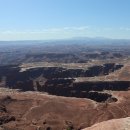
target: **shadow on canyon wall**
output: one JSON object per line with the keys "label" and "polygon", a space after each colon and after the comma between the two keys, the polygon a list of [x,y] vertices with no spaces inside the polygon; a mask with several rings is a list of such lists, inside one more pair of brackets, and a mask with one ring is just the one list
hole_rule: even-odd
{"label": "shadow on canyon wall", "polygon": [[35,68],[20,72],[20,68],[16,66],[6,66],[0,67],[0,78],[2,82],[4,76],[5,84],[5,86],[14,89],[19,89],[22,91],[35,91],[46,92],[53,95],[70,97],[85,98],[91,99],[97,102],[103,102],[108,101],[112,102],[113,101],[117,101],[118,100],[111,95],[111,94],[104,92],[104,90],[121,91],[127,91],[130,85],[130,81],[94,81],[78,82],[74,82],[74,78],[79,77],[91,77],[96,76],[107,75],[110,73],[120,69],[124,66],[123,65],[112,63],[107,63],[109,64],[104,64],[100,66],[92,66],[85,70],[83,69],[69,69],[57,67],[51,67]]}

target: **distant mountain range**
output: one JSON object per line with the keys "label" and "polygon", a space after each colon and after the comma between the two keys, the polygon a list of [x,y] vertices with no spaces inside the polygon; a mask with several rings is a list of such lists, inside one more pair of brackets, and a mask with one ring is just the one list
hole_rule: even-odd
{"label": "distant mountain range", "polygon": [[107,44],[114,45],[112,44],[125,45],[129,45],[130,43],[130,39],[113,39],[101,37],[89,38],[91,37],[75,37],[73,38],[68,39],[52,40],[29,40],[13,41],[0,41],[0,45],[10,45],[8,44],[15,45],[28,45],[32,44],[30,45],[34,44],[32,45],[39,44],[49,45],[54,44],[52,45],[57,44],[81,44],[96,45],[94,44],[99,45],[97,44],[102,45]]}

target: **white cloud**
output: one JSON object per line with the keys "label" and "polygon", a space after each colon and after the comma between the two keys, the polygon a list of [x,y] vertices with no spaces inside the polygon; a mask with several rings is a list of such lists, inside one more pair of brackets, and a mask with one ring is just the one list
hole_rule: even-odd
{"label": "white cloud", "polygon": [[130,31],[130,27],[120,27],[120,30],[129,31]]}
{"label": "white cloud", "polygon": [[65,26],[67,27],[52,28],[48,28],[33,30],[21,30],[23,31],[15,30],[10,30],[0,31],[0,40],[26,40],[24,39],[33,40],[56,39],[61,39],[75,37],[95,37],[99,36],[104,37],[119,38],[123,37],[124,38],[129,38],[129,34],[130,28],[122,27],[119,28],[105,27],[100,28],[102,27],[78,26],[74,26],[70,27]]}
{"label": "white cloud", "polygon": [[83,26],[79,27],[65,27],[62,29],[67,30],[72,30],[83,31],[89,29],[89,26]]}
{"label": "white cloud", "polygon": [[0,33],[3,34],[17,34],[15,33],[19,34],[23,34],[27,33],[30,34],[28,33],[32,34],[47,33],[64,32],[62,31],[85,31],[90,28],[87,26],[81,26],[79,27],[69,27],[55,28],[51,28],[36,30],[32,30],[28,31],[30,30],[19,31],[15,30],[11,30],[1,31]]}

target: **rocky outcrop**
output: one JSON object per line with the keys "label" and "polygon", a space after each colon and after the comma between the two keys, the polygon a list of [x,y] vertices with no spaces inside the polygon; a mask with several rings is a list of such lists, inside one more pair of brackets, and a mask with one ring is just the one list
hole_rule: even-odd
{"label": "rocky outcrop", "polygon": [[[88,68],[87,70],[83,69],[70,69],[59,67],[52,67],[34,68],[26,70],[27,71],[20,72],[20,68],[15,66],[10,66],[1,67],[0,76],[5,76],[6,82],[5,82],[7,87],[15,89],[19,89],[23,91],[35,91],[33,90],[46,92],[53,95],[71,97],[84,98],[88,98],[95,101],[99,102],[112,101],[117,101],[117,99],[114,99],[111,94],[105,93],[103,92],[104,90],[121,91],[127,91],[130,85],[130,82],[124,81],[113,81],[109,82],[109,81],[104,82],[100,81],[94,82],[96,81],[80,82],[74,82],[74,78],[77,77],[90,77],[102,75],[106,75],[119,69],[123,67],[123,65],[121,65],[113,63],[109,63],[101,66],[93,66]],[[102,92],[98,92],[101,91],[103,91]]]}
{"label": "rocky outcrop", "polygon": [[124,66],[122,65],[118,65],[117,63],[117,65],[113,63],[106,63],[108,64],[104,64],[103,66],[96,65],[98,66],[93,66],[88,68],[88,70],[86,70],[85,74],[86,75],[82,77],[92,77],[102,75],[108,75],[110,73],[122,68]]}
{"label": "rocky outcrop", "polygon": [[20,68],[16,66],[6,66],[0,67],[0,78],[2,81],[2,77],[6,77],[6,86],[8,86],[10,88],[16,88],[23,89],[25,91],[30,90],[34,90],[33,85],[33,81],[39,77],[43,77],[47,79],[62,78],[68,78],[85,77],[92,77],[102,75],[108,75],[110,73],[122,68],[123,66],[124,65],[120,65],[112,63],[108,63],[101,66],[93,66],[86,69],[88,70],[82,69],[70,69],[59,67],[51,67],[35,68],[31,69],[21,72],[20,73]]}
{"label": "rocky outcrop", "polygon": [[5,106],[6,105],[0,104],[0,113],[7,112],[7,110]]}
{"label": "rocky outcrop", "polygon": [[6,96],[1,99],[0,100],[0,126],[9,122],[14,121],[16,120],[14,116],[10,115],[10,114],[7,109],[6,106],[8,104],[12,101],[14,100],[9,96]]}
{"label": "rocky outcrop", "polygon": [[91,99],[98,102],[104,102],[108,100],[111,101],[117,101],[117,99],[113,97],[109,94],[104,92],[104,90],[119,91],[127,91],[130,85],[130,82],[128,81],[113,81],[109,82],[111,81],[102,82],[104,81],[93,82],[89,82],[73,83],[73,80],[71,79],[50,79],[52,80],[47,80],[47,81],[44,86],[41,86],[42,89],[41,90],[49,93],[50,94],[60,96],[73,97],[82,98],[86,98]]}
{"label": "rocky outcrop", "polygon": [[130,128],[130,117],[126,117],[128,118],[115,119],[111,119],[113,120],[106,121],[96,124],[91,127],[84,129],[82,130],[129,130]]}
{"label": "rocky outcrop", "polygon": [[15,121],[15,117],[13,116],[0,116],[0,125],[7,123],[11,121]]}

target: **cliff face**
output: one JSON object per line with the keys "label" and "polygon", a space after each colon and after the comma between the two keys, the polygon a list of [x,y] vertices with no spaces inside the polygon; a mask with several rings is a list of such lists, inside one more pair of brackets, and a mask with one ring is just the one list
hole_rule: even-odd
{"label": "cliff face", "polygon": [[108,75],[110,73],[122,68],[124,66],[122,65],[117,65],[113,63],[107,63],[109,64],[105,64],[102,66],[93,66],[87,69],[89,70],[86,70],[85,75],[86,77],[90,77],[102,75]]}
{"label": "cliff face", "polygon": [[6,66],[0,67],[0,78],[1,80],[2,76],[6,76],[7,79],[8,77],[7,81],[12,80],[13,83],[13,80],[18,81],[23,81],[27,80],[31,78],[33,79],[41,75],[46,78],[48,79],[57,78],[68,78],[85,77],[91,77],[104,75],[108,75],[110,73],[122,68],[124,66],[122,65],[121,65],[113,63],[109,63],[101,66],[97,66],[97,65],[90,67],[85,70],[86,69],[70,69],[59,67],[49,67],[35,68],[27,70],[23,72],[20,72],[20,68],[17,66]]}
{"label": "cliff face", "polygon": [[69,69],[65,68],[53,67],[34,68],[21,72],[20,73],[20,68],[16,67],[17,66],[4,67],[0,68],[2,70],[0,74],[1,78],[4,76],[6,77],[6,83],[5,81],[7,87],[15,89],[19,89],[23,91],[39,91],[48,92],[48,93],[53,95],[71,97],[84,98],[88,98],[98,102],[112,101],[116,101],[118,100],[111,95],[106,92],[103,91],[105,90],[120,91],[127,91],[130,85],[130,81],[110,81],[112,82],[106,81],[99,81],[95,82],[91,81],[83,82],[74,82],[74,78],[77,77],[90,77],[102,75],[106,75],[119,69],[124,66],[122,65],[117,65],[113,63],[108,63],[110,64],[105,64],[101,66],[94,66],[90,67],[86,70],[80,69]]}
{"label": "cliff face", "polygon": [[[92,82],[86,82],[76,83],[71,79],[54,79],[50,80],[46,80],[48,81],[42,86],[39,87],[43,89],[39,89],[42,91],[48,92],[50,94],[61,96],[73,97],[82,98],[88,98],[98,102],[102,102],[106,101],[110,99],[113,99],[110,101],[117,101],[117,99],[112,96],[113,95],[106,93],[108,92],[104,92],[104,90],[119,91],[127,91],[130,86],[130,82],[128,81],[111,81],[102,82],[104,81]],[[62,80],[62,84],[61,82]]]}

